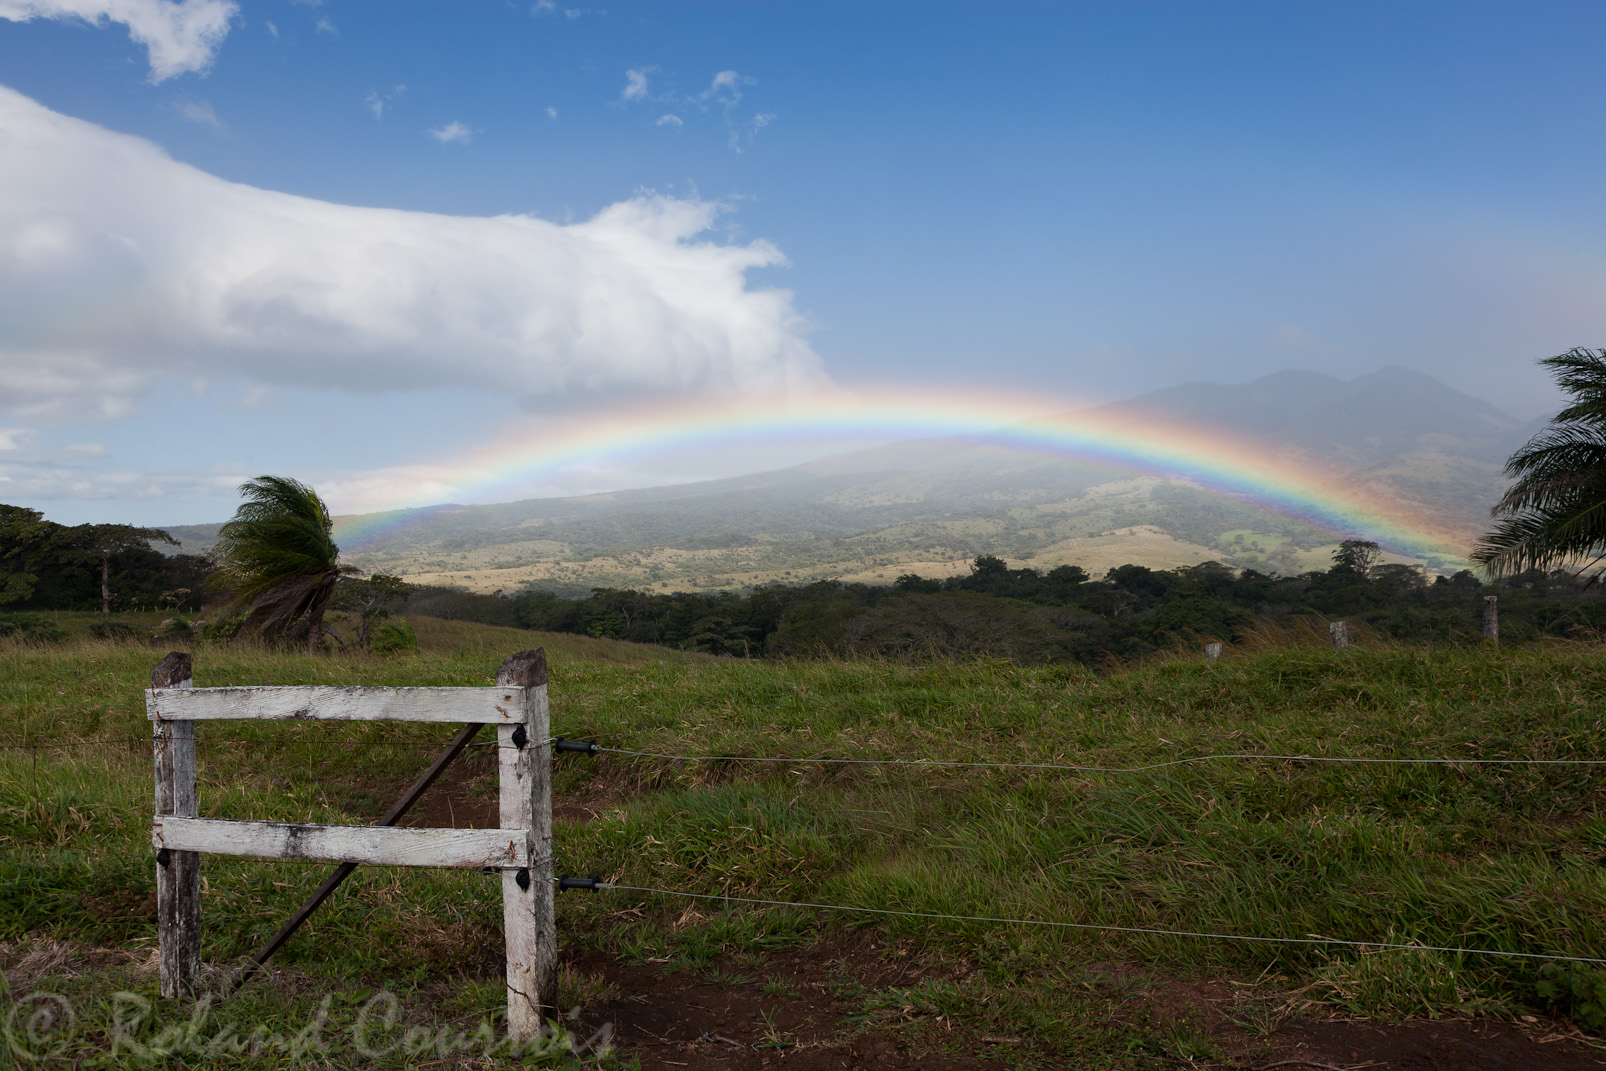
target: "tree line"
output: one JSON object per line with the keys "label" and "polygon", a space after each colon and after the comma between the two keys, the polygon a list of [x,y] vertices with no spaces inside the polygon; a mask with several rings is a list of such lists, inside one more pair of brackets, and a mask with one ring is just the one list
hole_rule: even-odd
{"label": "tree line", "polygon": [[169,609],[179,612],[198,610],[207,597],[207,580],[215,567],[211,560],[201,555],[164,555],[152,547],[153,543],[177,544],[165,530],[114,524],[65,526],[45,519],[40,511],[0,503],[0,611],[55,610],[97,610],[104,613],[140,608]]}
{"label": "tree line", "polygon": [[[887,587],[829,581],[800,585],[765,585],[744,593],[653,593],[603,587],[578,600],[535,589],[509,597],[461,596],[455,612],[534,629],[608,637],[743,657],[827,656],[913,658],[1004,657],[1026,662],[1125,660],[1173,646],[1209,640],[1239,642],[1256,630],[1305,618],[1363,623],[1384,636],[1402,641],[1481,642],[1483,596],[1500,596],[1502,636],[1515,643],[1550,636],[1585,636],[1606,629],[1606,604],[1588,584],[1567,571],[1529,571],[1490,585],[1469,571],[1430,578],[1418,567],[1380,562],[1376,544],[1352,540],[1340,545],[1331,568],[1287,577],[1231,568],[1215,561],[1166,571],[1125,564],[1095,579],[1073,564],[1050,569],[1014,568],[993,555],[978,556],[967,575],[940,579],[906,574]],[[422,591],[419,600],[451,601]]]}

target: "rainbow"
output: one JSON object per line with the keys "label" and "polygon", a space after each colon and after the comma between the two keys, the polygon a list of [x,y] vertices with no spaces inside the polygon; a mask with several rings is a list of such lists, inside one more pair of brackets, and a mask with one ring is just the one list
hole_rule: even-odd
{"label": "rainbow", "polygon": [[[911,439],[958,438],[1020,452],[1186,481],[1219,493],[1248,498],[1258,505],[1347,538],[1367,538],[1403,556],[1449,564],[1465,558],[1465,535],[1303,458],[1275,456],[1264,446],[1210,429],[1142,418],[1116,409],[1087,409],[1067,400],[952,391],[896,390],[844,392],[802,401],[703,398],[627,406],[549,421],[535,429],[504,432],[489,446],[468,450],[429,469],[417,482],[434,501],[499,502],[531,497],[530,489],[552,479],[593,469],[702,453],[741,456],[739,452],[788,447],[815,458],[853,448]],[[426,523],[444,507],[396,501],[387,512],[340,518],[336,535],[348,550],[357,551]]]}

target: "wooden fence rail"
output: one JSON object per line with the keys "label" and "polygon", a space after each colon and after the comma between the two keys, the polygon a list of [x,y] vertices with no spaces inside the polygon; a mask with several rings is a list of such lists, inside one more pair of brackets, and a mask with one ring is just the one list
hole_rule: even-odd
{"label": "wooden fence rail", "polygon": [[[534,1040],[541,1033],[543,1004],[550,1006],[556,978],[556,939],[553,909],[549,707],[544,650],[516,653],[500,666],[494,686],[479,688],[314,687],[257,687],[193,688],[190,656],[172,652],[153,671],[146,702],[154,737],[155,795],[152,842],[157,851],[157,898],[162,996],[178,997],[198,992],[201,974],[200,855],[206,853],[331,862],[498,869],[502,878],[509,1038],[517,1042]],[[199,720],[242,719],[382,720],[492,724],[497,726],[500,792],[499,828],[467,830],[217,820],[199,817],[196,783],[195,723]]]}

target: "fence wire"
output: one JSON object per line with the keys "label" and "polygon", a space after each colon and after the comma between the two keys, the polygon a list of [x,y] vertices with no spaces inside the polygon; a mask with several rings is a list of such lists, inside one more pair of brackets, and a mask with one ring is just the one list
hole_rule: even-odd
{"label": "fence wire", "polygon": [[[1218,753],[1129,767],[1079,764],[955,760],[902,759],[867,757],[773,756],[714,754],[680,754],[597,746],[594,752],[681,762],[895,766],[945,768],[1046,770],[1083,773],[1138,774],[1169,768],[1220,761],[1329,763],[1334,764],[1412,766],[1606,766],[1606,759],[1561,759],[1452,757],[1385,758],[1296,754]],[[440,740],[341,740],[319,739],[315,746],[354,749],[438,749]],[[197,740],[199,748],[280,748],[309,743],[304,737],[277,739],[216,738]],[[0,751],[86,751],[83,742],[22,743],[0,742]],[[517,749],[493,739],[469,742],[468,748]],[[147,737],[117,742],[131,751],[145,748],[149,743]]]}
{"label": "fence wire", "polygon": [[1347,940],[1321,937],[1274,937],[1056,921],[1047,920],[958,915],[904,910],[806,902],[798,902],[662,889],[598,882],[597,890],[619,890],[705,900],[939,920],[1034,926],[1092,931],[1246,942],[1346,947],[1350,948],[1404,950],[1492,956],[1570,963],[1606,964],[1606,959],[1484,949],[1428,945],[1416,943]]}
{"label": "fence wire", "polygon": [[870,758],[785,757],[723,755],[684,755],[604,747],[597,747],[598,752],[675,761],[863,765],[1053,770],[1073,772],[1132,774],[1191,764],[1227,760],[1318,762],[1345,764],[1408,765],[1498,765],[1595,766],[1606,765],[1606,759],[1514,759],[1469,757],[1465,758],[1386,758],[1240,753],[1225,753],[1190,757],[1134,767],[1122,767],[1070,764]]}

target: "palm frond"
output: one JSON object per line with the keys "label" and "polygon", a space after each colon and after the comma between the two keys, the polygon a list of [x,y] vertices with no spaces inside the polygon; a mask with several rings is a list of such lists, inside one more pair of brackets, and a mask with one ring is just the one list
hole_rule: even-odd
{"label": "palm frond", "polygon": [[1491,576],[1511,575],[1531,569],[1547,569],[1589,559],[1599,560],[1606,549],[1606,351],[1579,348],[1541,362],[1553,370],[1557,383],[1574,401],[1507,461],[1505,472],[1515,480],[1491,512],[1496,526],[1478,545],[1471,556]]}
{"label": "palm frond", "polygon": [[318,622],[340,576],[358,571],[339,563],[339,549],[332,537],[332,521],[327,507],[312,488],[288,477],[262,476],[239,487],[243,500],[234,518],[222,527],[215,550],[221,564],[213,579],[218,589],[228,592],[231,612],[246,612],[242,633],[282,634],[303,616]]}

